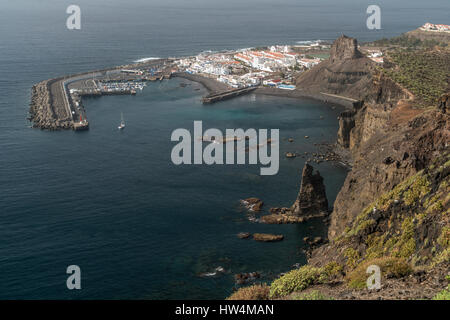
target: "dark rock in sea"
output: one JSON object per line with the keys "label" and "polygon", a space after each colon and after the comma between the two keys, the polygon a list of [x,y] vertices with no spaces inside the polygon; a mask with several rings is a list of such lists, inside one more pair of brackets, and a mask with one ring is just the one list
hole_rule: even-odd
{"label": "dark rock in sea", "polygon": [[237,237],[241,239],[248,239],[251,235],[251,233],[245,232],[240,232],[242,233],[238,233]]}
{"label": "dark rock in sea", "polygon": [[253,235],[253,239],[257,241],[266,242],[271,242],[280,241],[284,239],[284,236],[282,235],[265,234],[261,233],[256,233]]}
{"label": "dark rock in sea", "polygon": [[[268,224],[286,224],[299,223],[304,222],[305,219],[303,217],[299,217],[291,214],[288,208],[271,208],[271,210],[272,214],[262,216],[260,219],[260,222]],[[280,211],[276,211],[276,209],[280,209]],[[280,213],[282,212],[288,212],[286,213]]]}
{"label": "dark rock in sea", "polygon": [[257,198],[253,197],[252,198],[248,198],[240,201],[249,211],[259,212],[261,209],[263,205],[263,201]]}
{"label": "dark rock in sea", "polygon": [[305,243],[309,245],[311,248],[319,246],[327,242],[326,241],[324,238],[320,237],[314,237],[312,240],[310,237],[306,237],[303,239]]}
{"label": "dark rock in sea", "polygon": [[251,272],[249,273],[242,273],[236,274],[234,277],[236,285],[237,284],[245,284],[257,280],[255,279],[259,279],[261,276],[261,274],[257,272]]}
{"label": "dark rock in sea", "polygon": [[296,156],[296,154],[291,152],[288,152],[285,154],[286,158],[295,158]]}

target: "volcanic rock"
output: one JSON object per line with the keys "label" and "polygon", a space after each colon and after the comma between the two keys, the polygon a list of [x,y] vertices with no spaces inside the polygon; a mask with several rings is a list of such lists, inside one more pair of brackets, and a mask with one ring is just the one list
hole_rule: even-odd
{"label": "volcanic rock", "polygon": [[255,233],[253,236],[254,240],[264,242],[271,242],[280,241],[284,239],[284,236],[282,235],[267,234],[259,233]]}
{"label": "volcanic rock", "polygon": [[244,206],[250,211],[256,211],[254,212],[260,211],[262,206],[263,206],[263,201],[257,198],[253,197],[252,198],[248,198],[241,201]]}
{"label": "volcanic rock", "polygon": [[325,212],[328,212],[328,202],[326,196],[325,187],[323,183],[323,179],[318,171],[313,174],[313,167],[307,163],[306,163],[303,169],[300,191],[296,200],[291,208],[292,214],[299,216],[305,216],[318,215]]}

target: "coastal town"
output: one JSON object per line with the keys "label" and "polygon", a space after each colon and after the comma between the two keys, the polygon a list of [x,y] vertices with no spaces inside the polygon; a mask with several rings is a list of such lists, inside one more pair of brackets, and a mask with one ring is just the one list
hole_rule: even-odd
{"label": "coastal town", "polygon": [[[34,86],[30,114],[35,127],[53,130],[64,129],[85,130],[89,128],[89,124],[82,102],[82,96],[123,95],[134,95],[145,87],[147,82],[169,79],[174,76],[178,76],[201,82],[207,87],[209,94],[202,99],[203,103],[211,103],[251,92],[257,88],[269,88],[280,91],[292,91],[298,88],[295,81],[301,74],[329,58],[331,43],[324,41],[304,41],[291,45],[277,45],[255,48],[240,49],[232,51],[213,52],[207,51],[194,56],[162,59],[145,59],[131,64],[119,66],[113,68],[47,80]],[[363,51],[368,58],[379,64],[383,64],[383,53],[380,49],[368,48]],[[336,98],[328,95],[325,99],[330,101]],[[49,95],[54,98],[49,100]],[[53,117],[57,113],[57,118]]]}
{"label": "coastal town", "polygon": [[445,32],[450,33],[450,25],[439,24],[425,23],[422,27],[418,28],[423,31],[440,32]]}
{"label": "coastal town", "polygon": [[233,88],[240,88],[256,86],[265,86],[288,90],[292,90],[296,89],[293,79],[300,73],[307,70],[320,63],[324,58],[314,53],[308,54],[309,51],[319,52],[325,50],[329,50],[330,46],[328,43],[318,41],[307,44],[290,46],[288,45],[277,45],[261,48],[257,48],[243,49],[232,52],[208,53],[202,53],[197,56],[179,59],[175,63],[179,71],[185,72],[189,74],[200,74],[212,78]]}

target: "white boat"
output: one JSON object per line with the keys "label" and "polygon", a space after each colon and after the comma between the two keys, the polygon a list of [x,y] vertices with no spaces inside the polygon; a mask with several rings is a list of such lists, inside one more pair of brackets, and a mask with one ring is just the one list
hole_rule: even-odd
{"label": "white boat", "polygon": [[121,122],[119,126],[118,127],[119,130],[121,130],[125,128],[125,123],[123,117],[123,113],[121,113]]}

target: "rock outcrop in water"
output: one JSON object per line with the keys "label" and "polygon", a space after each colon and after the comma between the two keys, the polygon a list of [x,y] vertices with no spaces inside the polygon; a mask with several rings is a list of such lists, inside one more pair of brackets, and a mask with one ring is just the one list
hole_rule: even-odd
{"label": "rock outcrop in water", "polygon": [[291,208],[291,211],[293,215],[308,217],[318,215],[322,215],[328,211],[328,201],[327,201],[325,188],[322,177],[318,171],[313,174],[313,167],[306,162],[302,172],[302,177],[300,190],[297,198]]}
{"label": "rock outcrop in water", "polygon": [[257,198],[253,197],[251,198],[246,198],[248,199],[241,200],[241,204],[248,210],[250,211],[257,212],[261,211],[261,209],[263,205],[264,204],[262,200],[261,200]]}
{"label": "rock outcrop in water", "polygon": [[314,170],[312,166],[306,163],[302,172],[301,184],[299,193],[293,205],[289,208],[283,207],[270,209],[271,214],[261,217],[261,222],[266,223],[275,224],[300,223],[312,218],[321,217],[328,215],[328,202],[326,196],[325,188],[322,177],[319,172],[313,173]]}

